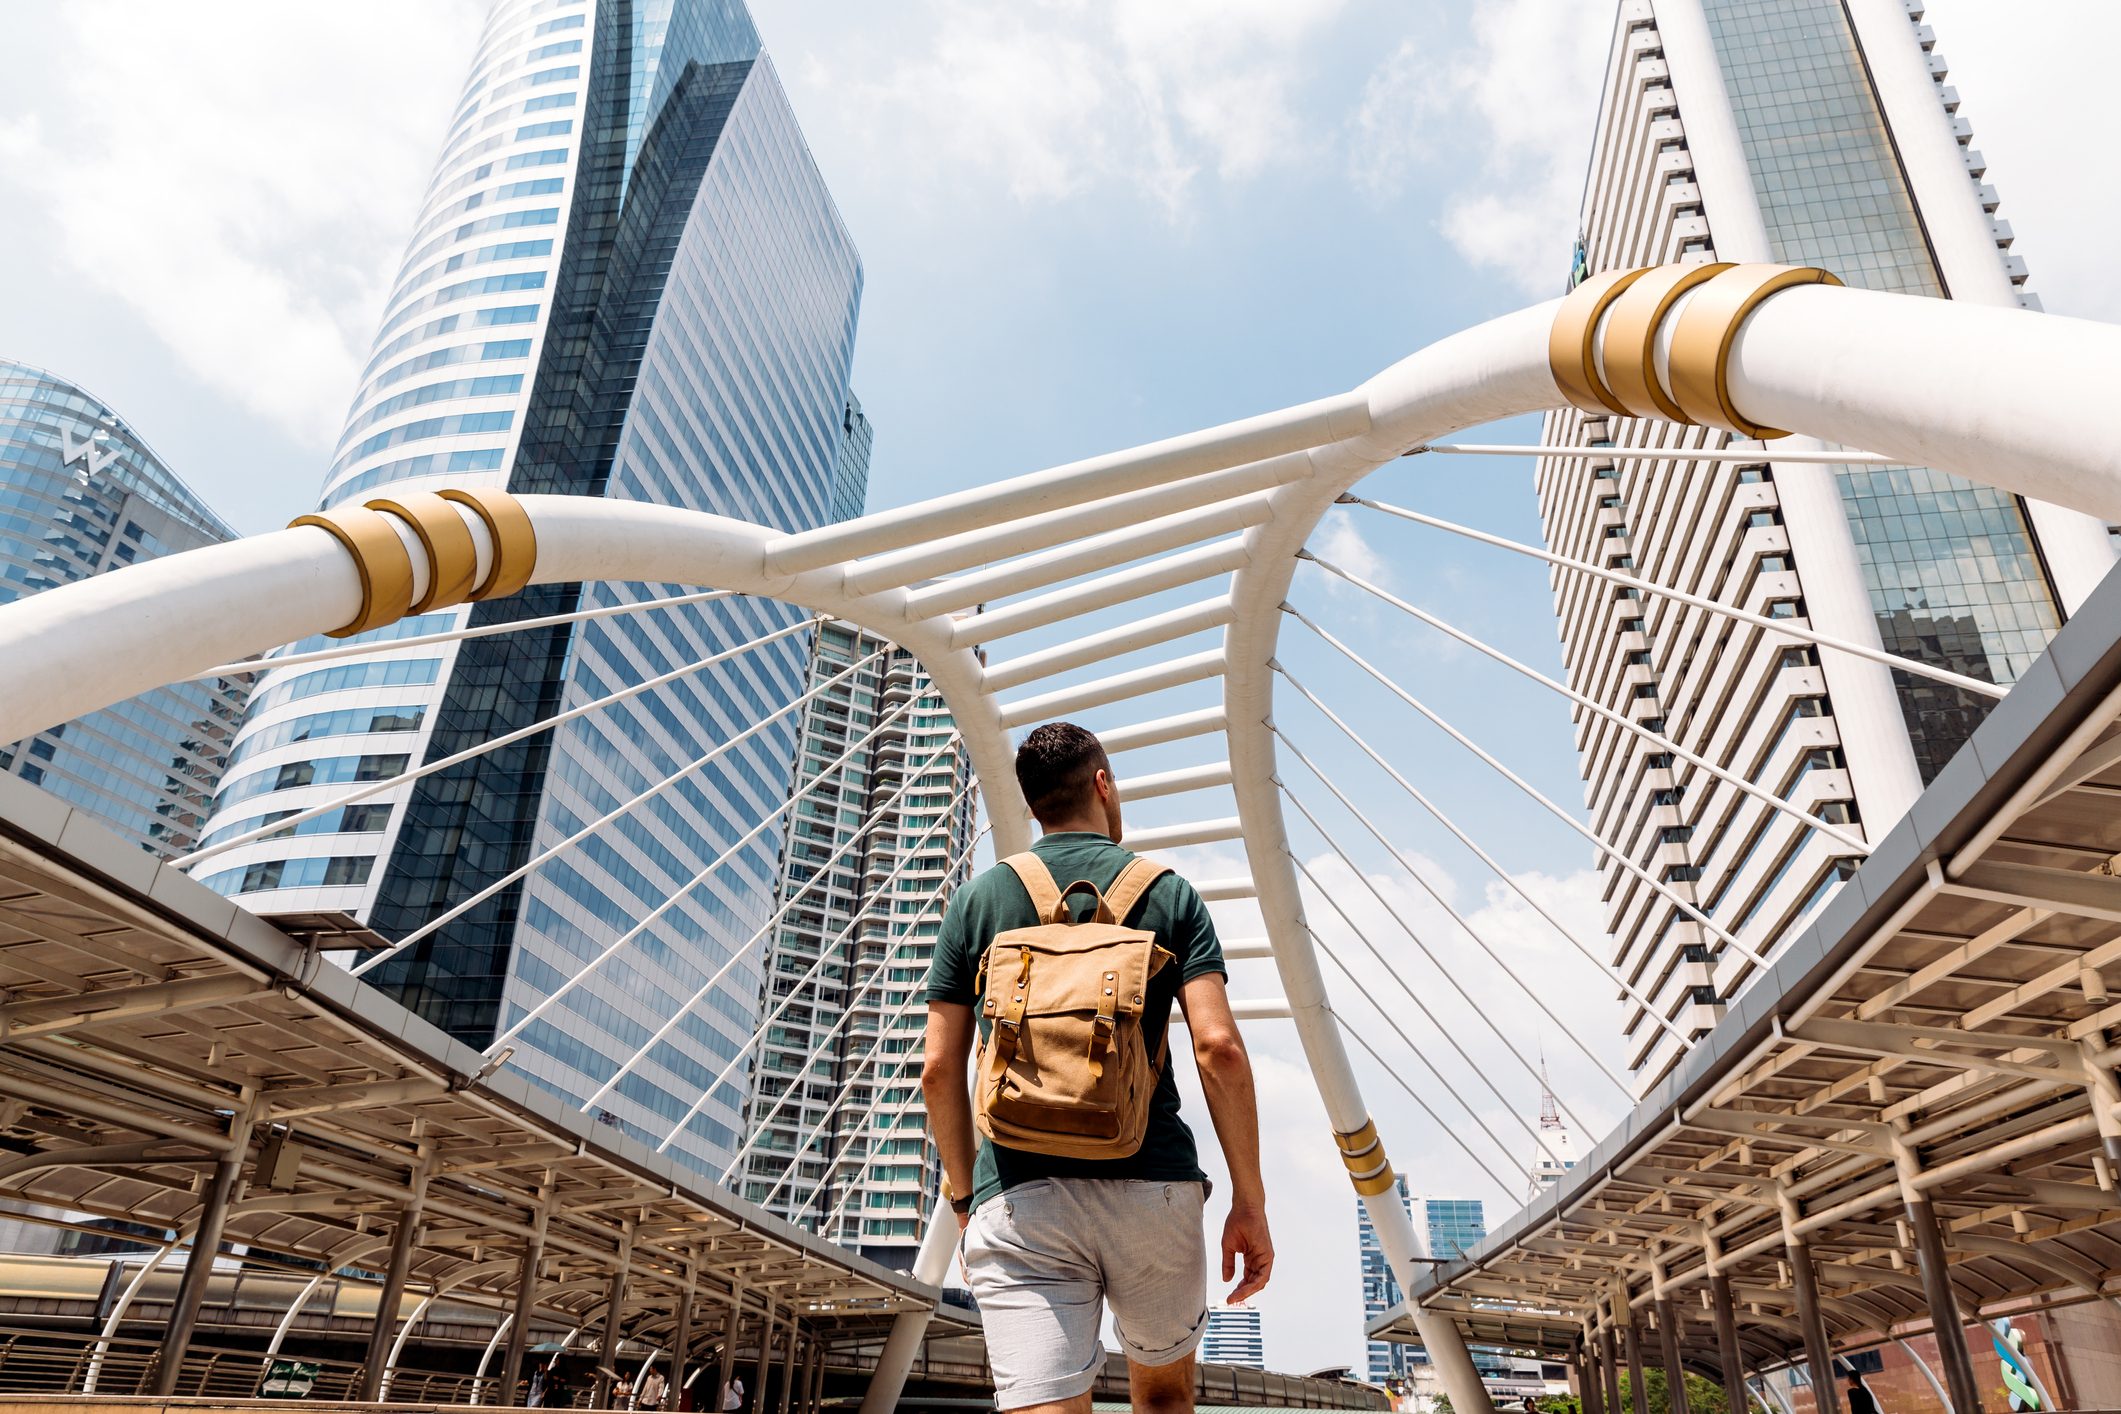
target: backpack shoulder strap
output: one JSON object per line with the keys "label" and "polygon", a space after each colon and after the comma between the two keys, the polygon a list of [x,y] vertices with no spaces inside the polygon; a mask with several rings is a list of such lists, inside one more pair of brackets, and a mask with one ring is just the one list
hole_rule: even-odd
{"label": "backpack shoulder strap", "polygon": [[1105,899],[1115,922],[1124,925],[1135,906],[1153,883],[1169,871],[1169,866],[1142,856],[1136,856],[1122,869],[1105,895]]}
{"label": "backpack shoulder strap", "polygon": [[1040,925],[1049,922],[1062,897],[1061,891],[1047,866],[1033,852],[1025,851],[1005,858],[1002,862],[1014,872],[1027,891],[1037,913]]}

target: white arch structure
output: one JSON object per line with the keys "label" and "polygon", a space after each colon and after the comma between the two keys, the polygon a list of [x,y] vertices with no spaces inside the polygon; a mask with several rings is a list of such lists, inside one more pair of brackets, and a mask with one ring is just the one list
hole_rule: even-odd
{"label": "white arch structure", "polygon": [[[1210,899],[1257,896],[1284,997],[1240,1012],[1294,1020],[1347,1166],[1403,1288],[1411,1289],[1421,1249],[1348,1059],[1306,923],[1282,813],[1272,715],[1280,612],[1303,547],[1329,506],[1375,468],[1469,426],[1568,404],[1691,421],[1753,438],[1797,432],[2121,521],[2121,450],[2107,405],[2121,365],[2121,329],[2046,315],[1840,288],[1821,271],[1738,265],[1670,300],[1638,293],[1671,282],[1598,275],[1567,297],[1496,319],[1431,345],[1344,394],[795,535],[682,509],[588,497],[416,492],[232,543],[153,561],[0,606],[0,741],[12,740],[174,679],[320,632],[354,633],[424,609],[541,583],[618,579],[765,595],[847,619],[902,643],[923,661],[954,715],[986,795],[996,845],[1004,853],[1027,848],[1032,831],[1011,771],[1011,728],[1219,678],[1220,707],[1143,720],[1106,736],[1115,751],[1221,734],[1226,762],[1162,774],[1136,794],[1235,793],[1236,816],[1148,830],[1129,842],[1150,848],[1241,837],[1250,878],[1202,882]],[[1459,1331],[1445,1314],[1422,1313],[1419,1328],[1459,1410],[1488,1407]],[[1124,620],[1038,652],[988,663],[975,650],[1019,632],[1117,614]],[[1221,644],[1043,692],[1040,682],[1220,627]],[[900,1318],[865,1409],[887,1409],[919,1340],[924,1318]],[[1171,611],[1125,616],[1141,597],[1227,577],[1227,589]],[[954,1235],[946,1212],[921,1249],[916,1275],[940,1283]]]}

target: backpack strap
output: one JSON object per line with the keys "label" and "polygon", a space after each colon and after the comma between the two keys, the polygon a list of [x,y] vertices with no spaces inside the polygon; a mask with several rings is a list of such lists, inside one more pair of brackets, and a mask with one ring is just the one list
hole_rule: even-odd
{"label": "backpack strap", "polygon": [[1124,925],[1136,904],[1157,879],[1169,872],[1169,866],[1142,856],[1135,856],[1120,872],[1103,896],[1115,922]]}
{"label": "backpack strap", "polygon": [[1032,852],[1026,851],[1006,857],[1002,862],[1015,873],[1029,895],[1041,924],[1048,922],[1062,898],[1062,892],[1047,866]]}

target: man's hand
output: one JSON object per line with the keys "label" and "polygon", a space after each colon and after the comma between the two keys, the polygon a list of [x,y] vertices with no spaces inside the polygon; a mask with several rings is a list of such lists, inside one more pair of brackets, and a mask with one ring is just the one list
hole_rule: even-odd
{"label": "man's hand", "polygon": [[1239,1304],[1267,1286],[1272,1273],[1274,1253],[1264,1208],[1234,1204],[1225,1223],[1222,1238],[1222,1281],[1231,1281],[1239,1276],[1239,1261],[1242,1256],[1242,1279],[1227,1297],[1227,1304]]}

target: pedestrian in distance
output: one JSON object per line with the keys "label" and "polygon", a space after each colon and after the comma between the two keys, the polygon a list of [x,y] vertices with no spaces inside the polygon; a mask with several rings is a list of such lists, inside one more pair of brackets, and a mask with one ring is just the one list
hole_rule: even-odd
{"label": "pedestrian in distance", "polygon": [[1859,1372],[1850,1369],[1847,1375],[1846,1400],[1850,1414],[1880,1414],[1880,1407],[1874,1395],[1868,1390]]}
{"label": "pedestrian in distance", "polygon": [[[1221,1237],[1222,1273],[1234,1304],[1264,1288],[1274,1265],[1258,1153],[1258,1122],[1251,1066],[1228,1000],[1224,957],[1205,903],[1187,880],[1124,849],[1120,790],[1098,739],[1073,723],[1046,723],[1027,735],[1014,760],[1018,785],[1043,834],[1030,851],[1008,858],[964,885],[949,902],[928,977],[923,1092],[948,1198],[960,1227],[959,1261],[978,1303],[1000,1410],[1086,1414],[1104,1358],[1099,1335],[1107,1300],[1128,1362],[1132,1408],[1174,1414],[1193,1410],[1195,1352],[1207,1326],[1204,1212],[1209,1190],[1167,1057],[1174,1001],[1184,1012],[1188,1042],[1233,1186]],[[977,1035],[978,1063],[971,1094],[965,1082]]]}
{"label": "pedestrian in distance", "polygon": [[733,1376],[723,1385],[720,1407],[725,1413],[742,1409],[744,1402],[745,1390],[741,1377]]}

